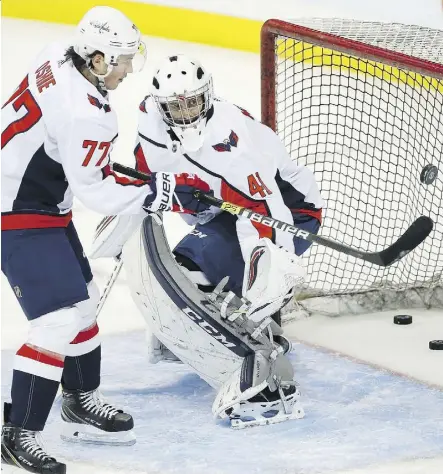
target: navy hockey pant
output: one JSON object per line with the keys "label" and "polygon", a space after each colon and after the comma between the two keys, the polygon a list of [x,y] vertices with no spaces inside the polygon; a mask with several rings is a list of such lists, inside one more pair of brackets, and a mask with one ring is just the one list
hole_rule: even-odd
{"label": "navy hockey pant", "polygon": [[[206,224],[197,224],[194,230],[183,238],[175,248],[173,253],[186,257],[196,264],[200,269],[214,285],[218,284],[224,276],[229,276],[229,282],[225,288],[241,296],[245,263],[243,259],[236,231],[236,217],[226,213],[221,213]],[[299,227],[313,233],[317,233],[320,225],[317,219],[306,215],[294,215],[294,223]],[[294,237],[295,254],[301,255],[308,249],[311,243],[303,239]]]}
{"label": "navy hockey pant", "polygon": [[88,298],[87,284],[93,279],[89,263],[84,253],[75,228],[72,222],[65,228],[26,229],[22,230],[2,230],[1,255],[1,267],[11,286],[28,320],[32,320],[47,313],[75,304]]}

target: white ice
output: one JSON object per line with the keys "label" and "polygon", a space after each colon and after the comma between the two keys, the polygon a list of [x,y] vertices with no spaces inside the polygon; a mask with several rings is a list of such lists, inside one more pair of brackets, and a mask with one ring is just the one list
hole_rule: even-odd
{"label": "white ice", "polygon": [[[138,441],[134,447],[112,448],[66,444],[59,440],[59,400],[54,406],[44,435],[48,450],[67,462],[69,474],[85,473],[104,474],[204,473],[225,474],[255,473],[298,474],[330,473],[365,474],[435,474],[443,472],[443,351],[428,351],[428,339],[443,339],[442,311],[413,311],[414,324],[402,327],[392,325],[392,312],[352,317],[329,318],[318,316],[289,323],[285,328],[296,341],[292,358],[301,387],[307,414],[305,419],[272,426],[235,432],[222,422],[214,423],[209,410],[215,393],[205,383],[181,364],[147,365],[144,350],[143,322],[131,300],[122,273],[100,317],[101,332],[103,336],[103,367],[102,388],[105,395],[125,407],[135,416]],[[213,73],[217,93],[246,108],[258,118],[260,113],[259,60],[257,55],[146,37],[150,60],[169,54],[183,52],[198,57]],[[23,77],[29,62],[46,43],[72,34],[73,28],[2,18],[2,102],[6,100]],[[147,92],[150,68],[142,74],[131,78],[116,91],[112,100],[119,116],[120,140],[112,159],[131,165],[138,104]],[[9,398],[12,354],[26,339],[26,322],[7,282],[2,275],[1,299],[2,319],[2,400]],[[89,247],[93,231],[100,218],[77,202],[74,211],[74,220],[85,248]],[[166,225],[171,244],[176,243],[187,229],[176,216],[168,216]],[[112,267],[112,262],[92,261],[95,276],[102,289]],[[13,468],[3,466],[4,473],[14,472]]]}

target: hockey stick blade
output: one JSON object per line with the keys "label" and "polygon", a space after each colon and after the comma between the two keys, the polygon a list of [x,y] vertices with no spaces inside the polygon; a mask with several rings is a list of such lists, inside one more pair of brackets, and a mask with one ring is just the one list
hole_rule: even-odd
{"label": "hockey stick blade", "polygon": [[419,216],[410,226],[405,233],[401,235],[399,239],[387,248],[379,252],[371,253],[367,253],[365,260],[381,266],[389,266],[402,258],[423,242],[433,229],[433,220],[425,216]]}
{"label": "hockey stick blade", "polygon": [[[278,230],[291,233],[295,236],[318,244],[365,261],[384,267],[391,265],[405,256],[421,243],[430,233],[433,228],[433,220],[423,215],[416,220],[397,241],[387,248],[379,252],[364,252],[320,235],[313,234],[297,227],[278,220],[271,217],[262,215],[251,210],[235,204],[223,201],[200,191],[195,191],[194,196],[201,201],[219,208],[231,214],[245,217],[253,221]],[[151,176],[147,174],[126,166],[113,162],[111,166],[113,170],[134,178],[150,181]]]}

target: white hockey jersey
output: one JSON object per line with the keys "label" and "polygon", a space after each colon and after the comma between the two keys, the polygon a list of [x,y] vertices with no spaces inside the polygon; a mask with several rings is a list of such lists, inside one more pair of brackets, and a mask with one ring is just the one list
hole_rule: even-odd
{"label": "white hockey jersey", "polygon": [[[288,223],[293,224],[293,213],[310,215],[321,221],[321,210],[324,205],[312,171],[292,161],[280,139],[272,130],[254,119],[244,110],[228,102],[216,101],[207,118],[206,135],[204,145],[198,152],[185,154],[180,151],[180,145],[173,133],[165,124],[152,99],[149,95],[140,105],[138,142],[135,149],[137,168],[144,172],[167,171],[177,173],[194,173],[207,182],[214,191],[215,197],[246,207]],[[244,257],[259,237],[267,237],[293,252],[294,248],[292,235],[266,227],[243,218],[239,218],[236,225],[238,236]]]}
{"label": "white hockey jersey", "polygon": [[54,44],[46,48],[37,58],[19,87],[2,108],[1,162],[2,182],[2,230],[12,229],[66,226],[70,219],[74,195],[91,209],[104,214],[135,214],[139,212],[146,196],[152,192],[145,182],[119,177],[112,172],[109,166],[110,154],[117,137],[117,117],[108,100],[108,96],[103,97],[91,83],[68,62],[64,61],[66,45]]}

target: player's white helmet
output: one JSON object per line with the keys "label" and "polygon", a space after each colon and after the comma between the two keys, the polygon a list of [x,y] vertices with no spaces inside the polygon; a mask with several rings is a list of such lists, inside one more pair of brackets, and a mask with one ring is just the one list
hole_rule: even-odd
{"label": "player's white helmet", "polygon": [[212,77],[198,61],[189,58],[184,55],[177,55],[166,58],[157,68],[153,78],[152,87],[152,96],[163,119],[173,130],[180,140],[184,150],[188,152],[194,152],[200,149],[204,141],[204,130],[206,126],[206,117],[213,104],[213,88]]}
{"label": "player's white helmet", "polygon": [[132,61],[132,67],[134,72],[140,71],[143,68],[146,57],[146,49],[145,45],[141,39],[140,33],[136,26],[120,11],[110,7],[102,6],[97,6],[89,10],[78,24],[75,38],[74,51],[84,59],[90,68],[90,55],[98,50],[104,54],[104,60],[108,67],[106,74],[100,76],[91,70],[100,79],[104,79],[113,70],[111,69],[119,64],[119,57],[124,56],[126,61]]}

